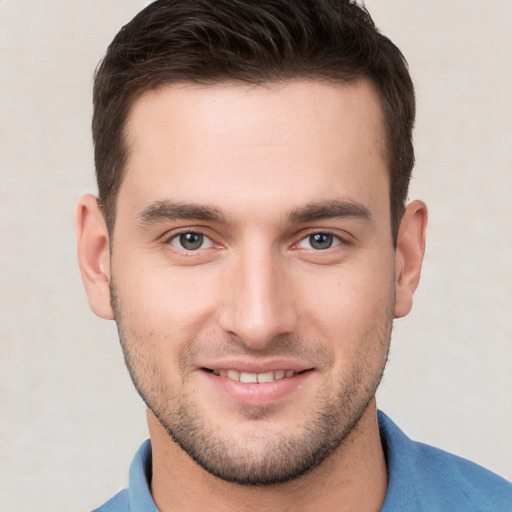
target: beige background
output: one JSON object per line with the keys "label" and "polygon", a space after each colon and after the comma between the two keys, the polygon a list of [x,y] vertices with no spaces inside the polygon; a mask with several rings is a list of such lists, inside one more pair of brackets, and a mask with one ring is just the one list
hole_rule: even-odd
{"label": "beige background", "polygon": [[[114,326],[98,319],[89,311],[76,266],[73,221],[75,202],[82,193],[95,190],[89,128],[92,73],[99,58],[117,30],[145,4],[135,0],[0,0],[0,511],[84,511],[101,503],[126,484],[129,461],[146,434],[143,404],[133,390],[123,364]],[[380,405],[411,437],[434,444],[481,463],[512,480],[512,100],[512,0],[437,0],[374,0],[366,2],[378,25],[400,46],[408,59],[418,92],[417,163],[411,198],[422,197],[430,206],[429,242],[422,281],[411,316],[396,323],[390,363],[379,395]]]}

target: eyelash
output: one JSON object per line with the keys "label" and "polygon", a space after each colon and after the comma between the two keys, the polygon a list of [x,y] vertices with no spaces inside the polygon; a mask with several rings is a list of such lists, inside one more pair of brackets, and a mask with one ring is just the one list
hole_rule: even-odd
{"label": "eyelash", "polygon": [[312,231],[301,238],[295,245],[296,246],[316,235],[329,236],[333,238],[333,243],[324,249],[306,248],[304,249],[315,252],[321,252],[329,250],[337,247],[341,245],[345,245],[348,243],[345,239],[329,230],[316,230]]}
{"label": "eyelash", "polygon": [[169,236],[164,239],[163,242],[166,245],[170,245],[174,247],[178,250],[180,250],[184,253],[192,255],[192,254],[197,253],[202,249],[204,249],[202,246],[194,250],[192,249],[187,249],[184,247],[179,248],[179,247],[174,246],[173,241],[184,235],[198,235],[206,239],[210,242],[211,246],[216,245],[212,238],[202,231],[198,229],[195,230],[191,229],[185,229],[177,232],[174,232]]}
{"label": "eyelash", "polygon": [[[212,238],[201,230],[185,229],[174,233],[164,239],[163,243],[166,245],[171,245],[183,253],[191,256],[198,253],[202,250],[210,249],[216,245]],[[332,237],[333,241],[331,245],[323,249],[311,247],[303,249],[313,252],[321,253],[337,247],[341,245],[347,245],[348,243],[346,239],[336,234],[329,230],[314,230],[301,237],[299,241],[294,244],[291,248],[301,249],[300,244],[305,241],[316,235],[322,235]],[[196,249],[188,249],[182,246],[180,247],[175,246],[172,242],[184,235],[198,235],[209,241],[209,247],[203,247],[204,240],[200,247]]]}

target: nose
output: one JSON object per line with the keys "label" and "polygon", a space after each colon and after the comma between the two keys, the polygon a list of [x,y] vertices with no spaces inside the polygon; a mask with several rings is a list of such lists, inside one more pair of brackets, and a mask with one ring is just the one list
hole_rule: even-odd
{"label": "nose", "polygon": [[292,289],[292,283],[288,276],[284,263],[270,250],[262,250],[258,252],[251,250],[234,257],[229,269],[224,275],[222,286],[222,293],[223,297],[219,320],[221,329],[235,335],[248,347],[254,350],[264,350],[273,339],[280,335],[290,333],[295,330],[298,318],[295,305],[295,298]]}

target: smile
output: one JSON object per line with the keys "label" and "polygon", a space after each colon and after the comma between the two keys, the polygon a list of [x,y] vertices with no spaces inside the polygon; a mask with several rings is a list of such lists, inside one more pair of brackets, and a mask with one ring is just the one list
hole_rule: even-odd
{"label": "smile", "polygon": [[288,398],[292,398],[316,373],[314,368],[291,362],[276,362],[258,363],[241,362],[238,366],[235,361],[229,362],[225,360],[223,364],[215,364],[214,368],[203,366],[199,367],[201,375],[224,397],[230,402],[246,407],[262,407],[274,405]]}
{"label": "smile", "polygon": [[235,381],[246,383],[268,383],[295,376],[298,372],[291,370],[278,370],[259,373],[254,373],[236,370],[237,369],[217,369],[215,370],[210,370],[213,374],[222,377]]}

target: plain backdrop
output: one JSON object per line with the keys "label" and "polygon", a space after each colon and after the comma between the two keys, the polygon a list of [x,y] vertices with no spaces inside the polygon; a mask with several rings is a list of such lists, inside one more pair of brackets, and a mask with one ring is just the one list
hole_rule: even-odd
{"label": "plain backdrop", "polygon": [[[126,485],[128,466],[137,447],[147,436],[143,404],[134,391],[123,362],[114,324],[98,319],[89,311],[76,263],[73,218],[76,201],[83,192],[95,192],[90,127],[92,72],[114,34],[146,3],[138,0],[0,0],[0,511],[13,512],[31,510],[61,512],[91,510]],[[396,42],[408,59],[417,90],[418,112],[415,135],[417,158],[410,198],[423,198],[431,208],[427,251],[422,280],[411,316],[396,322],[389,366],[378,395],[379,405],[413,438],[427,442],[474,460],[512,480],[512,52],[512,0],[433,0],[374,0],[365,2],[379,27]]]}

